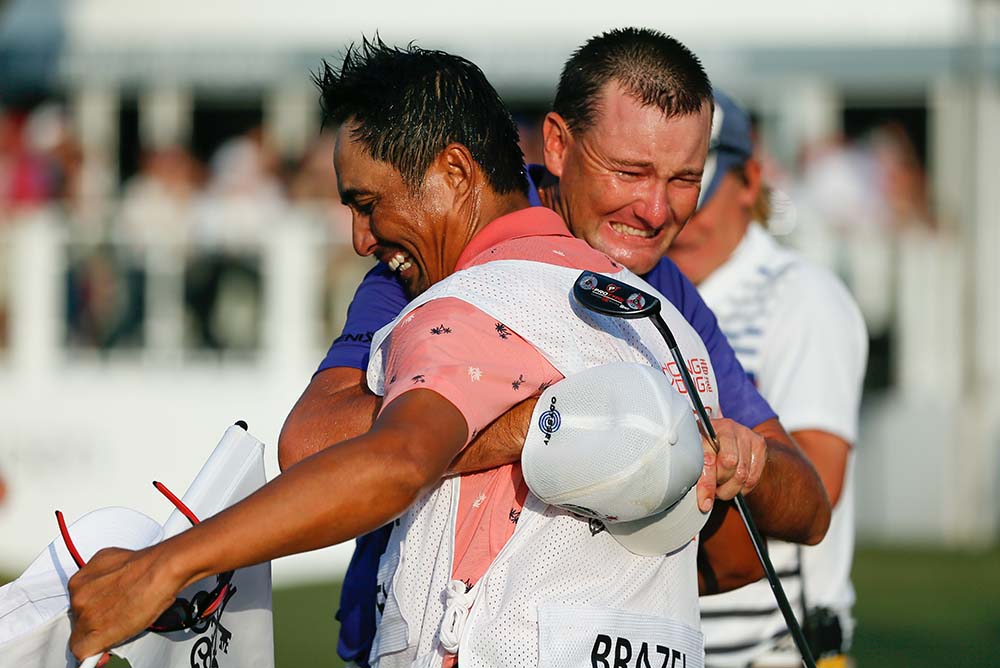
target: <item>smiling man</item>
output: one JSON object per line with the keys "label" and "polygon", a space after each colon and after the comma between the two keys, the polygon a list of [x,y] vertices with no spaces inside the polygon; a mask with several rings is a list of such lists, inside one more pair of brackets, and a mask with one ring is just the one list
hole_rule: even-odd
{"label": "smiling man", "polygon": [[[709,139],[712,114],[712,87],[697,58],[679,42],[657,31],[631,28],[611,31],[591,39],[571,56],[564,67],[552,110],[543,124],[545,166],[530,166],[529,201],[560,212],[573,234],[645,278],[675,306],[704,341],[717,382],[722,419],[716,426],[723,440],[722,456],[706,453],[706,472],[699,489],[703,509],[711,507],[713,496],[725,501],[744,491],[760,528],[766,534],[800,542],[816,542],[826,530],[828,505],[816,475],[789,439],[775,415],[750,382],[711,313],[693,286],[663,254],[696,209]],[[382,261],[363,280],[349,309],[344,334],[334,342],[322,364],[287,419],[279,443],[279,460],[285,468],[317,451],[368,430],[381,402],[365,385],[370,342],[376,331],[394,319],[414,294],[413,271],[419,264],[404,247],[380,250],[377,243],[371,249]],[[386,528],[360,538],[345,580],[340,608],[341,636],[338,651],[344,659],[365,664],[375,628],[376,569],[391,532]],[[449,466],[452,473],[482,470],[518,461],[534,400],[522,403],[487,427]],[[705,559],[702,571],[709,592],[739,584],[727,578],[723,565],[713,570]],[[718,518],[709,527],[722,527],[702,548],[724,544],[727,524]],[[766,440],[768,466],[761,479]],[[740,540],[743,530],[736,519],[735,528]],[[369,197],[357,203],[365,207],[372,205]],[[716,512],[736,514],[725,506]]]}

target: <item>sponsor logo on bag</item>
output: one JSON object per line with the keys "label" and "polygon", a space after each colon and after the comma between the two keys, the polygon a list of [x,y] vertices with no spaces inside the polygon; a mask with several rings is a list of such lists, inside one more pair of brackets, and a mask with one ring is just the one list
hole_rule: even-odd
{"label": "sponsor logo on bag", "polygon": [[228,593],[217,611],[190,628],[193,632],[202,636],[193,644],[190,656],[190,668],[219,668],[218,653],[221,648],[223,654],[228,654],[229,644],[234,634],[223,626],[221,620],[224,612],[229,602],[238,589],[230,587]]}

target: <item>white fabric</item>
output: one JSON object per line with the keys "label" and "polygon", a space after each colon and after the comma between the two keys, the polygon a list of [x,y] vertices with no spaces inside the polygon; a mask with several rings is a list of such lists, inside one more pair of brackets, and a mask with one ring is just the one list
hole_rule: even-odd
{"label": "white fabric", "polygon": [[698,668],[703,667],[702,636],[689,627],[666,620],[615,610],[574,606],[539,606],[539,668],[563,668],[567,666],[596,666],[600,668],[611,668],[615,666]]}
{"label": "white fabric", "polygon": [[621,362],[593,367],[571,375],[545,389],[535,406],[521,455],[523,478],[529,489],[543,502],[604,522],[610,534],[632,553],[654,557],[681,548],[700,532],[710,514],[698,512],[696,485],[704,466],[702,439],[688,401],[674,388],[661,370],[647,365]]}
{"label": "white fabric", "polygon": [[[697,599],[696,540],[670,555],[640,558],[621,547],[597,520],[588,520],[543,503],[529,493],[513,535],[476,586],[474,599],[458,647],[461,668],[539,665],[539,606],[576,605],[635,613],[685,626],[700,640]],[[392,328],[422,304],[441,297],[458,297],[496,318],[533,345],[564,375],[614,361],[642,362],[662,368],[672,364],[669,351],[652,324],[645,320],[612,319],[582,310],[573,303],[570,290],[580,271],[529,261],[504,260],[464,270],[437,284],[408,306],[395,321],[374,336],[368,382],[375,393],[384,394],[383,344],[390,345]],[[445,654],[439,638],[450,579],[460,478],[445,481],[406,512],[394,530],[380,568],[379,590],[387,592],[372,655],[374,664],[382,668],[401,666],[439,666]],[[704,360],[709,390],[702,395],[707,408],[719,414],[715,383],[704,344],[680,313],[663,298],[663,314],[687,359]],[[625,271],[615,277],[659,296],[651,286]],[[392,571],[391,580],[381,579]]]}
{"label": "white fabric", "polygon": [[[732,257],[699,286],[699,292],[713,311],[745,370],[752,375],[762,395],[767,399],[788,431],[815,430],[827,431],[853,444],[857,438],[859,404],[867,355],[867,335],[860,311],[843,285],[830,273],[780,246],[761,226],[753,223]],[[808,607],[825,606],[837,610],[847,638],[854,624],[850,611],[855,599],[850,574],[854,543],[854,454],[852,449],[839,504],[834,509],[830,528],[821,545],[801,548],[777,541],[769,541],[770,555],[778,573],[797,570],[801,549]],[[767,648],[785,626],[766,581],[761,581],[727,594],[702,598],[703,622],[709,666],[741,666]],[[797,609],[801,598],[801,582],[798,576],[781,578],[789,599]],[[718,615],[728,611],[754,611],[773,609],[772,615]],[[715,653],[713,648],[751,645],[757,640],[761,644],[738,651]]]}
{"label": "white fabric", "polygon": [[[113,654],[127,660],[133,668],[201,668],[235,666],[255,668],[273,668],[273,642],[270,563],[236,571],[231,582],[236,591],[205,624],[189,630],[167,634],[144,632],[132,640],[112,650]],[[78,570],[59,535],[18,579],[0,589],[0,668],[75,668],[77,663],[68,650],[69,629],[67,581]],[[245,497],[264,484],[263,444],[239,427],[230,427],[181,500],[200,518],[207,518]],[[175,509],[162,528],[155,520],[128,508],[105,508],[86,514],[67,528],[85,562],[100,549],[111,546],[133,549],[143,548],[185,530],[191,524]],[[197,591],[214,589],[217,580],[213,577],[197,582],[180,594],[189,600]]]}
{"label": "white fabric", "polygon": [[474,586],[470,590],[462,580],[452,580],[446,589],[445,606],[445,614],[441,625],[440,634],[441,645],[446,652],[452,654],[457,653],[469,611],[475,599],[476,591]]}

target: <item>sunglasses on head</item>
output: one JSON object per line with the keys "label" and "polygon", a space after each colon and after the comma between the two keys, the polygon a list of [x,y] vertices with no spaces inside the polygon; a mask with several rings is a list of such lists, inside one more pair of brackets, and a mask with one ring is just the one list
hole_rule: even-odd
{"label": "sunglasses on head", "polygon": [[[217,576],[217,585],[210,591],[201,590],[189,599],[179,597],[147,628],[151,631],[161,633],[184,630],[191,628],[210,616],[220,607],[235,590],[231,584],[234,571],[230,570]],[[194,526],[201,522],[188,507],[162,483],[154,481],[153,486],[166,497]],[[79,568],[83,568],[85,563],[72,541],[62,513],[56,509],[56,516],[62,538],[72,558]]]}

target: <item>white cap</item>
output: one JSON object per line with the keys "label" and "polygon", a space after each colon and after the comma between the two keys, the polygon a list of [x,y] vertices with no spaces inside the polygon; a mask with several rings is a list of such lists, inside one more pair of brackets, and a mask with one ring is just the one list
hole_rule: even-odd
{"label": "white cap", "polygon": [[672,387],[668,378],[659,370],[643,364],[621,362],[591,368],[568,377],[544,390],[536,405],[521,458],[524,479],[530,489],[542,501],[603,522],[609,533],[631,552],[645,556],[663,555],[683,547],[697,535],[709,517],[698,509],[695,486],[702,471],[704,455],[701,437],[689,402]]}

